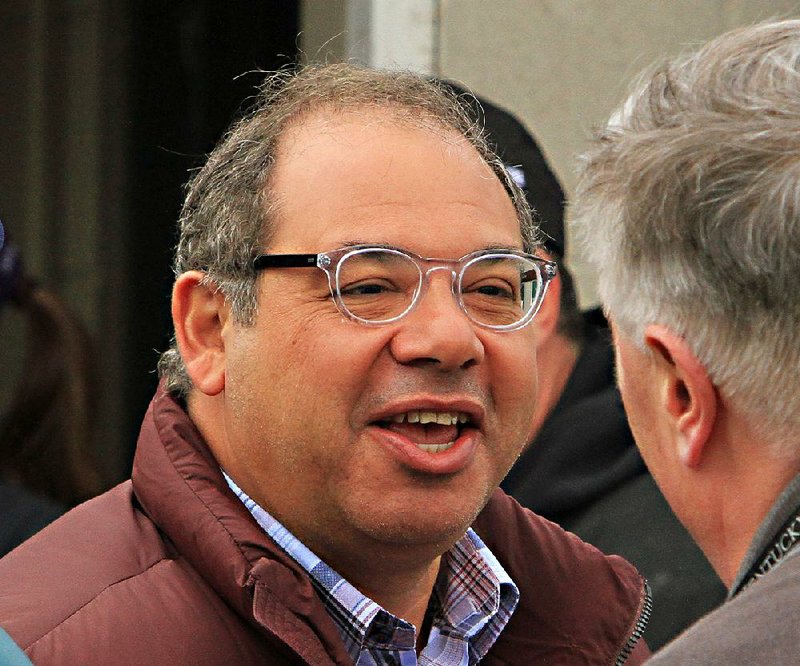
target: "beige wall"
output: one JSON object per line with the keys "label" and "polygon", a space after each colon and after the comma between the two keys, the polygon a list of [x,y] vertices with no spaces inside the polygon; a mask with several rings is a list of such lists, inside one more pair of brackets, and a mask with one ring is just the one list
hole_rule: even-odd
{"label": "beige wall", "polygon": [[[583,150],[592,127],[602,122],[621,99],[631,78],[640,70],[664,55],[678,53],[733,27],[767,18],[800,15],[800,2],[783,0],[558,0],[443,0],[441,4],[440,65],[442,75],[462,80],[475,91],[517,113],[538,139],[569,194],[575,189],[574,158]],[[578,279],[582,300],[586,304],[595,301],[593,276],[583,267],[577,248],[573,245],[567,257]]]}
{"label": "beige wall", "polygon": [[[438,31],[432,54],[435,74],[461,81],[476,92],[516,113],[535,134],[569,195],[575,186],[574,164],[576,156],[583,150],[592,127],[602,122],[621,99],[634,74],[657,59],[689,48],[733,27],[773,17],[800,16],[800,0],[439,0],[435,2]],[[347,56],[347,25],[353,25],[353,14],[369,10],[371,5],[397,0],[304,0],[305,52],[337,59]],[[568,252],[568,261],[578,280],[583,305],[594,303],[594,278],[584,267],[575,245]],[[325,38],[333,38],[333,43],[319,50]],[[385,39],[397,39],[388,29]]]}

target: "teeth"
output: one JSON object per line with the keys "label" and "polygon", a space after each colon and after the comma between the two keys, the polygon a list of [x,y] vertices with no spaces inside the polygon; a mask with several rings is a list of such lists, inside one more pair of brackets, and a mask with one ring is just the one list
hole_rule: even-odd
{"label": "teeth", "polygon": [[419,419],[420,424],[434,423],[438,422],[437,414],[433,412],[420,412]]}
{"label": "teeth", "polygon": [[429,445],[417,444],[418,448],[426,452],[431,453],[438,453],[444,451],[448,449],[454,445],[453,441],[445,444],[433,445]]}
{"label": "teeth", "polygon": [[397,423],[401,423],[405,422],[412,423],[428,424],[433,423],[443,425],[448,425],[465,424],[470,420],[467,414],[459,412],[445,412],[423,411],[412,410],[408,412],[395,415],[391,417],[391,421]]}
{"label": "teeth", "polygon": [[454,425],[453,419],[455,418],[457,422],[457,416],[455,417],[449,414],[438,414],[436,422],[442,425]]}

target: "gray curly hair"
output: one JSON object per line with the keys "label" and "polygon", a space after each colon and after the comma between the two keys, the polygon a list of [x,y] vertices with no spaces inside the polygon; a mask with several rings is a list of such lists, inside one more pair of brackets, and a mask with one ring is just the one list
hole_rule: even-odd
{"label": "gray curly hair", "polygon": [[797,334],[800,312],[800,20],[761,24],[733,31],[715,39],[695,53],[675,59],[646,73],[585,155],[572,220],[598,273],[600,297],[624,336],[642,347],[644,326],[661,322],[685,338],[723,396],[749,417],[759,435],[776,442],[776,452],[795,441],[800,421],[800,389],[797,378],[800,356]]}
{"label": "gray curly hair", "polygon": [[[229,130],[187,186],[187,193],[179,221],[179,238],[174,261],[175,276],[190,270],[202,270],[205,274],[204,281],[221,291],[230,304],[233,316],[240,325],[253,325],[256,315],[256,274],[252,266],[253,259],[270,244],[277,203],[271,200],[269,181],[275,162],[276,147],[284,129],[323,107],[332,111],[360,108],[388,108],[398,119],[416,126],[436,126],[456,130],[472,144],[504,185],[516,209],[525,249],[531,252],[538,243],[530,209],[523,194],[507,173],[500,160],[489,147],[467,103],[447,88],[413,73],[380,71],[347,64],[311,65],[296,71],[282,71],[267,76],[250,111]],[[158,370],[169,391],[177,395],[187,395],[192,385],[174,338],[171,347],[161,355]]]}

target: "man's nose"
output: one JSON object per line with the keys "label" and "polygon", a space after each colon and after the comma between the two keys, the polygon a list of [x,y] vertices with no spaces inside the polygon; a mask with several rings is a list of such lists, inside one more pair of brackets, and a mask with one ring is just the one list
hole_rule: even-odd
{"label": "man's nose", "polygon": [[444,371],[467,367],[482,362],[485,354],[484,346],[477,334],[475,326],[461,309],[454,296],[452,288],[454,277],[451,270],[429,271],[427,287],[412,311],[402,319],[391,344],[392,353],[398,362],[406,364],[431,364]]}

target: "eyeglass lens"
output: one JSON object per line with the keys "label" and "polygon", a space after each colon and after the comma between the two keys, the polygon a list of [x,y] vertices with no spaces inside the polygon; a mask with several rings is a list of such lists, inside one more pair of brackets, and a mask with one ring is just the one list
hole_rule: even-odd
{"label": "eyeglass lens", "polygon": [[[422,285],[422,272],[413,259],[400,252],[383,249],[368,249],[348,255],[338,264],[337,285],[341,304],[353,315],[359,319],[371,322],[387,321],[400,316],[412,305]],[[464,266],[459,283],[462,304],[469,317],[480,324],[491,326],[510,326],[524,319],[536,304],[541,285],[539,268],[533,261],[512,255],[490,254],[472,259]]]}

